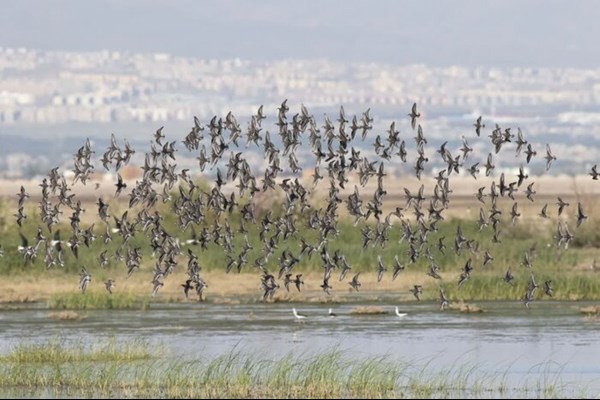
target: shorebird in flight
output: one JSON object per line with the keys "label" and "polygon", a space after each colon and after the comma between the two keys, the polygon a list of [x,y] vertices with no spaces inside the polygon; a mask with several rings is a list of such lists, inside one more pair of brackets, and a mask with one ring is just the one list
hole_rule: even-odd
{"label": "shorebird in flight", "polygon": [[443,289],[440,288],[440,305],[441,311],[443,311],[447,308],[449,303],[447,298],[446,297],[444,292]]}
{"label": "shorebird in flight", "polygon": [[418,104],[414,103],[411,109],[411,112],[407,115],[411,117],[411,125],[413,130],[415,129],[416,123],[416,118],[420,117],[421,114],[417,112],[417,105]]}
{"label": "shorebird in flight", "polygon": [[83,294],[86,291],[87,287],[91,281],[91,274],[89,274],[84,265],[82,268],[80,275],[80,282],[79,287]]}
{"label": "shorebird in flight", "polygon": [[108,280],[104,282],[105,287],[107,291],[111,294],[113,293],[112,290],[114,289],[115,285],[115,281],[111,279],[108,279]]}
{"label": "shorebird in flight", "polygon": [[598,180],[598,178],[600,175],[600,174],[597,170],[597,164],[596,164],[591,168],[591,172],[588,174],[593,177],[591,178],[594,180]]}
{"label": "shorebird in flight", "polygon": [[479,116],[476,121],[473,125],[475,128],[475,129],[477,136],[481,136],[480,135],[481,128],[485,128],[485,124],[482,124],[482,116]]}

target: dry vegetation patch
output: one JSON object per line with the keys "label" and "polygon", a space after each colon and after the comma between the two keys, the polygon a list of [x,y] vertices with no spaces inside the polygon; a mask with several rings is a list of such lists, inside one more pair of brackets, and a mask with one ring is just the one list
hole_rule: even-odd
{"label": "dry vegetation patch", "polygon": [[455,303],[451,303],[448,308],[451,310],[456,311],[463,313],[479,313],[483,312],[483,309],[474,304],[465,303],[461,301],[462,302]]}
{"label": "dry vegetation patch", "polygon": [[76,321],[81,320],[86,318],[86,316],[72,310],[63,310],[65,311],[51,312],[48,315],[50,319],[68,321]]}
{"label": "dry vegetation patch", "polygon": [[383,309],[385,308],[378,306],[360,306],[352,309],[350,312],[351,315],[378,315],[387,314],[389,313]]}

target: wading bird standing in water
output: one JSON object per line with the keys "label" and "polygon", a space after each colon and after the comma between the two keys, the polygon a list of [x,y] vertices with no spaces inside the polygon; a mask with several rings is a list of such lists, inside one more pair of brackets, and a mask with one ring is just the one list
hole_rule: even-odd
{"label": "wading bird standing in water", "polygon": [[406,313],[402,313],[399,311],[399,307],[397,305],[395,308],[395,314],[400,318],[404,317],[408,314]]}
{"label": "wading bird standing in water", "polygon": [[298,313],[296,309],[294,308],[292,308],[293,314],[297,320],[302,321],[306,319],[307,317],[306,315]]}

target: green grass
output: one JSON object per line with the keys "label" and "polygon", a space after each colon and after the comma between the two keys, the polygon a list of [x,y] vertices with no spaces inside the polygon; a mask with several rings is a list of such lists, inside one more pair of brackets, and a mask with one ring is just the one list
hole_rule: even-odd
{"label": "green grass", "polygon": [[118,293],[116,292],[111,295],[101,292],[90,292],[84,293],[76,292],[74,293],[61,293],[52,295],[48,301],[48,308],[53,309],[67,309],[72,310],[95,309],[145,309],[149,307],[150,299],[146,296],[140,296],[130,293]]}
{"label": "green grass", "polygon": [[[504,220],[501,225],[501,243],[493,245],[491,227],[479,232],[476,221],[456,218],[439,222],[439,231],[430,233],[423,252],[428,246],[441,270],[444,285],[448,290],[447,295],[454,299],[473,300],[514,300],[522,297],[530,274],[521,264],[526,251],[535,245],[536,251],[532,259],[537,280],[541,285],[547,279],[552,279],[556,299],[570,300],[577,299],[600,300],[600,275],[583,270],[595,258],[600,259],[600,219],[590,212],[590,218],[578,229],[572,220],[569,225],[575,238],[568,250],[557,250],[555,242],[556,221],[537,220],[519,221],[515,226]],[[65,251],[65,268],[47,271],[43,262],[43,244],[37,261],[24,266],[22,258],[15,250],[20,241],[14,218],[9,216],[0,222],[5,255],[0,261],[0,276],[33,276],[41,279],[49,274],[74,278],[84,264],[98,282],[126,269],[123,263],[112,259],[106,269],[99,268],[97,255],[106,248],[110,256],[123,244],[117,234],[113,234],[113,241],[106,246],[100,239],[105,225],[96,220],[96,234],[99,238],[88,248],[82,246],[77,260],[67,247]],[[368,223],[362,222],[355,226],[348,218],[340,217],[338,224],[339,236],[329,236],[327,246],[331,256],[337,250],[345,255],[352,268],[352,272],[375,273],[378,254],[388,269],[386,279],[391,273],[395,255],[410,270],[423,272],[423,282],[413,282],[428,285],[430,278],[425,275],[429,268],[429,261],[421,257],[414,265],[407,262],[408,243],[399,243],[402,232],[401,224],[394,218],[387,245],[363,248],[361,230],[367,225],[374,226],[372,218]],[[120,297],[89,296],[84,297],[60,295],[50,300],[51,308],[136,308],[139,301],[128,296]],[[303,214],[296,214],[297,234],[279,242],[278,247],[267,263],[267,270],[277,273],[279,268],[278,261],[283,251],[288,250],[298,257],[300,250],[300,237],[304,237],[310,244],[317,245],[319,233],[307,226],[308,212]],[[211,242],[205,251],[198,246],[193,247],[203,271],[224,270],[226,261],[223,245]],[[256,212],[257,224],[246,223],[249,243],[253,246],[248,255],[244,271],[254,271],[253,261],[262,256],[264,247],[259,237],[260,222],[265,212]],[[177,219],[171,203],[163,204],[159,202],[158,208],[164,217],[162,224],[169,233],[183,240],[191,238],[191,228],[183,232],[177,225]],[[142,250],[142,270],[153,270],[155,262],[145,234],[138,232],[126,245],[132,247],[139,246]],[[465,237],[480,242],[479,254],[463,249],[459,255],[454,252],[454,236],[459,225]],[[293,273],[322,272],[322,262],[318,253],[311,256],[304,256],[294,268]],[[450,272],[457,277],[468,258],[473,260],[474,271],[471,279],[459,291],[447,276]],[[29,204],[29,217],[21,231],[32,241],[39,224],[37,208]],[[221,225],[227,219],[233,231],[237,232],[241,216],[235,211],[220,217]],[[197,233],[204,227],[212,229],[216,218],[212,211],[208,210],[204,221],[195,228]],[[517,278],[513,288],[501,281],[507,267],[511,267]],[[233,257],[237,257],[243,245],[242,236],[236,233],[233,243]],[[111,204],[110,214],[120,216],[126,209],[124,204]],[[53,229],[60,229],[64,240],[69,238],[70,227],[64,223],[68,218],[63,216],[63,224]],[[176,271],[182,272],[187,262],[186,248],[182,247],[184,254],[179,257]],[[488,249],[495,259],[486,268],[482,267],[483,255]],[[273,221],[281,214],[281,202],[277,202],[270,208]],[[436,248],[439,238],[445,238],[446,250],[443,254]],[[437,299],[437,289],[424,294],[424,299]],[[141,208],[134,208],[128,211],[131,220]],[[94,205],[87,205],[88,213],[95,213]],[[4,204],[2,214],[10,214]],[[52,236],[44,227],[45,236]],[[267,236],[273,236],[274,226]],[[135,271],[130,279],[137,279]]]}
{"label": "green grass", "polygon": [[210,359],[192,359],[154,358],[147,352],[148,346],[138,342],[118,345],[111,341],[95,349],[87,349],[80,344],[70,345],[52,342],[35,345],[25,344],[0,357],[0,393],[8,393],[12,390],[35,394],[37,390],[55,390],[54,395],[76,394],[82,396],[120,397],[217,398],[366,398],[499,397],[508,398],[516,396],[559,397],[567,395],[576,389],[564,384],[560,378],[561,370],[550,364],[541,364],[530,371],[518,385],[508,383],[507,376],[509,372],[482,374],[478,365],[457,362],[449,367],[436,370],[432,361],[426,364],[395,360],[388,356],[377,356],[357,359],[348,357],[347,353],[337,348],[317,354],[285,355],[278,357],[260,356],[237,349]]}
{"label": "green grass", "polygon": [[13,349],[7,354],[0,356],[0,362],[5,363],[25,364],[30,363],[43,363],[52,364],[72,362],[106,362],[111,361],[118,362],[141,360],[146,360],[151,357],[147,343],[139,340],[123,343],[119,343],[114,339],[110,339],[100,345],[89,349],[80,342],[72,343],[68,343],[57,339],[53,339],[45,343],[21,343]]}
{"label": "green grass", "polygon": [[[501,235],[502,244],[491,244],[491,230],[478,231],[473,220],[450,219],[439,224],[439,231],[428,234],[431,251],[440,267],[460,268],[469,257],[475,257],[465,249],[457,256],[452,249],[456,227],[460,225],[466,238],[480,241],[481,256],[488,248],[494,257],[493,263],[507,265],[521,263],[525,251],[536,243],[538,251],[534,264],[542,268],[557,266],[572,265],[592,259],[594,254],[598,254],[594,239],[587,236],[595,236],[600,229],[600,224],[575,232],[576,236],[571,248],[558,256],[552,235],[554,231],[554,225],[544,234],[530,232],[528,227],[519,225],[505,229]],[[377,255],[381,255],[384,264],[391,265],[395,255],[406,265],[408,246],[406,242],[398,243],[401,236],[401,227],[396,223],[390,231],[388,243],[383,247],[379,245],[363,248],[361,230],[366,224],[353,225],[349,220],[343,218],[338,222],[339,236],[329,236],[328,248],[331,255],[336,250],[341,250],[355,271],[375,271]],[[48,272],[43,264],[43,245],[36,261],[28,265],[24,265],[22,258],[15,250],[20,240],[15,226],[9,226],[3,240],[5,254],[0,263],[0,275],[20,274],[24,273],[42,276]],[[122,244],[116,233],[112,242],[106,246],[99,238],[88,247],[81,246],[77,260],[67,247],[64,254],[65,269],[54,268],[52,273],[77,274],[85,264],[90,272],[102,273],[97,260],[98,254],[106,249],[108,255],[112,255]],[[286,248],[297,256],[300,251],[300,237],[304,237],[310,244],[317,245],[319,233],[304,226],[305,221],[300,217],[297,225],[299,233],[280,242],[268,265],[273,269],[277,267],[277,259]],[[192,248],[199,257],[199,262],[204,270],[224,270],[225,258],[222,245],[211,242],[204,251],[198,246]],[[247,223],[249,243],[254,247],[248,254],[249,265],[244,266],[247,271],[252,269],[251,263],[263,253],[263,245],[259,238],[258,226]],[[128,242],[129,247],[141,246],[143,257],[143,268],[151,269],[154,261],[150,256],[152,252],[148,244],[148,240],[141,232]],[[305,255],[294,269],[304,271],[318,271],[323,268],[318,253],[309,258]],[[172,217],[166,217],[165,228],[183,241],[191,237],[191,229],[183,232],[168,220]],[[32,242],[38,225],[26,224],[22,231]],[[238,254],[243,245],[243,238],[238,233],[233,242],[234,254]],[[126,268],[123,264],[111,258],[106,271]],[[239,226],[239,217],[231,214],[228,218],[234,232]],[[438,239],[443,237],[447,248],[444,255],[437,250]],[[56,228],[61,230],[64,241],[71,227],[64,225]],[[103,232],[103,223],[96,223],[96,233],[99,237]],[[428,266],[427,261],[422,259],[413,266],[419,268]],[[195,230],[197,231],[203,226],[211,227],[211,223],[207,222]]]}
{"label": "green grass", "polygon": [[[459,288],[456,282],[445,282],[441,285],[449,301],[512,301],[522,299],[528,287],[531,272],[524,267],[520,267],[520,270],[514,271],[515,279],[512,285],[503,281],[503,272],[499,270],[495,272],[474,273],[470,279]],[[534,299],[539,300],[562,300],[566,301],[583,300],[600,300],[600,276],[578,272],[560,271],[548,273],[536,272],[536,282],[539,286]],[[439,292],[430,290],[423,293],[423,300],[437,300]],[[549,297],[544,292],[544,280],[552,280],[553,296]]]}

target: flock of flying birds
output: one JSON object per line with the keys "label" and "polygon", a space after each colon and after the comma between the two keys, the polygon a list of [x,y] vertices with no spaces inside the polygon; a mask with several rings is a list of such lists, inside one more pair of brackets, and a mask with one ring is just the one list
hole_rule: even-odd
{"label": "flock of flying birds", "polygon": [[[445,238],[428,241],[430,232],[436,232],[450,203],[450,176],[465,170],[475,179],[481,174],[491,176],[496,156],[509,147],[528,164],[538,154],[518,128],[516,134],[496,124],[488,136],[493,148],[482,165],[468,161],[473,151],[465,137],[458,154],[452,154],[445,142],[437,151],[444,166],[435,175],[437,182],[432,193],[426,197],[423,184],[416,193],[404,188],[406,204],[384,214],[386,165],[393,161],[411,164],[419,181],[429,161],[425,149],[426,141],[416,103],[408,114],[416,146],[416,159],[409,161],[406,141],[401,138],[394,121],[384,135],[374,132],[370,110],[349,117],[342,106],[335,124],[326,115],[321,126],[302,104],[299,112],[290,116],[286,99],[277,110],[276,133],[280,140],[271,141],[271,133],[263,128],[263,106],[250,118],[245,133],[231,111],[225,118],[214,117],[204,126],[195,116],[193,126],[182,142],[186,150],[196,156],[199,171],[211,170],[217,176],[209,190],[200,188],[192,178],[189,169],[178,169],[175,154],[180,150],[176,141],[166,141],[161,127],[155,134],[141,168],[142,176],[130,189],[119,173],[135,152],[127,141],[120,146],[113,134],[109,146],[96,161],[89,139],[75,154],[72,183],[68,182],[57,166],[41,182],[40,223],[34,240],[29,240],[20,232],[21,244],[17,249],[26,264],[34,262],[41,251],[47,268],[64,267],[66,251],[78,258],[79,252],[97,240],[107,244],[116,238],[121,243],[112,255],[106,249],[97,255],[97,266],[104,269],[112,258],[123,264],[130,276],[141,267],[144,256],[154,259],[154,273],[150,288],[154,297],[178,265],[187,264],[187,279],[181,285],[186,297],[194,290],[201,301],[207,284],[201,276],[201,253],[214,245],[223,249],[223,265],[227,272],[248,267],[259,271],[263,300],[268,301],[279,290],[303,290],[302,273],[294,270],[303,257],[319,256],[323,269],[322,291],[330,295],[332,273],[339,271],[339,281],[344,281],[352,269],[350,262],[340,250],[332,251],[328,242],[338,236],[339,208],[345,206],[356,227],[362,221],[363,249],[384,247],[392,229],[399,229],[400,241],[408,244],[407,253],[394,259],[391,279],[396,279],[406,267],[424,258],[429,265],[428,277],[442,279],[434,254],[446,252]],[[481,203],[478,222],[480,231],[491,226],[494,244],[499,242],[501,211],[496,205],[499,197],[514,200],[509,219],[513,224],[521,215],[514,195],[521,191],[529,201],[534,201],[534,181],[523,186],[528,179],[522,165],[515,180],[510,182],[503,172],[489,187],[482,186],[475,195]],[[74,184],[86,185],[96,167],[118,174],[114,198],[128,199],[128,210],[121,215],[112,215],[108,199],[98,198],[96,211],[101,223],[82,226],[80,216],[86,211],[71,189]],[[283,210],[278,216],[273,209],[258,215],[255,209],[255,194],[277,190],[285,192]],[[302,170],[296,154],[306,136],[315,162],[311,186],[306,188],[298,178]],[[263,173],[255,172],[242,151],[240,141],[263,150],[267,165]],[[454,252],[479,252],[479,242],[464,235],[459,224],[454,239]],[[172,204],[170,211],[176,215],[180,232],[169,232],[157,207],[159,202]],[[362,188],[372,179],[377,181],[375,192],[363,197],[357,184],[348,196],[341,195],[351,175],[357,177]],[[250,244],[247,225],[257,230],[262,250],[259,256],[249,262]],[[573,236],[566,223],[559,220],[556,234],[557,246],[568,246]],[[24,205],[30,195],[22,186],[18,198],[17,224],[21,227],[27,217]],[[352,142],[374,138],[374,159],[370,160]],[[528,307],[539,287],[532,272],[522,300]],[[458,288],[468,282],[476,266],[470,257],[461,271]],[[63,240],[57,227],[63,214],[68,212],[71,230],[68,238]],[[81,267],[79,286],[84,293],[93,280],[87,265]],[[142,247],[133,245],[131,239],[137,235],[148,239],[152,254],[142,254]],[[316,190],[327,191],[325,204],[318,208],[308,201]],[[380,282],[388,270],[379,254],[374,272]],[[318,235],[316,242],[300,236],[298,222]],[[556,158],[547,144],[544,158],[547,171]],[[357,292],[361,286],[359,271],[346,283]],[[480,116],[475,122],[473,135],[481,136],[485,125]],[[577,204],[577,227],[586,220],[582,204]],[[296,250],[285,247],[289,238],[299,239],[301,245]],[[423,285],[415,284],[411,291],[417,300],[421,299]],[[559,197],[557,203],[559,217],[569,205]],[[552,296],[551,280],[543,282],[544,294]],[[439,297],[442,310],[449,304],[441,287]],[[115,280],[109,279],[104,284],[109,293],[116,289]],[[509,267],[503,279],[512,286],[514,277]],[[487,249],[482,261],[484,267],[494,259]],[[549,218],[547,203],[541,209],[539,217]],[[524,266],[531,268],[531,253],[524,255]],[[242,247],[233,244],[236,234],[244,238]],[[191,232],[191,239],[179,240],[181,232]],[[595,181],[600,175],[594,165],[590,174]],[[328,182],[328,190],[320,189],[318,182]],[[278,275],[269,273],[268,267],[280,269]],[[228,181],[234,189],[227,192]]]}

